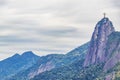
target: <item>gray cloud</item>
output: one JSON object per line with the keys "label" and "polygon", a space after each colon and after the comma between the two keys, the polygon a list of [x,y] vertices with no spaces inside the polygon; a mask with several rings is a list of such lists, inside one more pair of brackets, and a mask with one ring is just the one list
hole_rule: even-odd
{"label": "gray cloud", "polygon": [[22,38],[15,36],[2,36],[0,39],[1,42],[6,43],[4,42],[9,43],[37,43],[38,41],[39,40],[29,39]]}
{"label": "gray cloud", "polygon": [[120,1],[118,0],[112,0],[114,6],[115,6],[120,9]]}
{"label": "gray cloud", "polygon": [[7,0],[0,0],[0,6],[5,5],[6,1]]}
{"label": "gray cloud", "polygon": [[[58,28],[54,29],[56,28],[52,29],[43,29],[45,30],[41,29],[43,30],[38,30],[37,33],[48,36],[60,38],[59,37],[61,38],[62,37],[78,37],[79,36],[74,34],[78,34],[78,32],[77,28],[71,27],[67,26],[69,27],[65,27],[63,26],[62,28]],[[74,35],[75,36],[73,36],[73,35]]]}

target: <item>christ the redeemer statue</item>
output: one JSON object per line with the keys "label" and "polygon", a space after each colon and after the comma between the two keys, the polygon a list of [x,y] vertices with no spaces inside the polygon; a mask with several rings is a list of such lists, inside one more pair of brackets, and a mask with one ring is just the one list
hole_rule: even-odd
{"label": "christ the redeemer statue", "polygon": [[106,13],[103,13],[105,19],[106,16]]}

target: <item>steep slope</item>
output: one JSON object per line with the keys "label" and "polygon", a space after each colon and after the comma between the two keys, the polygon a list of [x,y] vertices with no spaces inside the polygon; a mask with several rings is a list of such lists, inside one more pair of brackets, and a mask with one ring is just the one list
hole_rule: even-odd
{"label": "steep slope", "polygon": [[100,80],[119,80],[120,78],[120,73],[119,75],[120,71],[120,32],[114,32],[110,34],[108,38],[106,50],[106,59],[107,59],[105,63],[104,64],[102,71],[102,73],[99,73],[103,75],[98,77]]}
{"label": "steep slope", "polygon": [[5,80],[7,79],[5,78],[8,78],[23,70],[25,70],[29,68],[30,67],[35,64],[40,57],[35,55],[30,51],[28,52],[26,52],[21,55],[17,54],[13,55],[13,56],[2,61],[0,61],[0,79]]}
{"label": "steep slope", "polygon": [[103,19],[98,22],[93,33],[90,43],[90,46],[85,60],[84,65],[85,66],[89,66],[90,64],[94,64],[98,63],[105,62],[105,49],[107,45],[106,46],[108,38],[108,37],[111,33],[115,31],[113,26],[112,23],[108,18],[104,17]]}
{"label": "steep slope", "polygon": [[68,65],[73,63],[74,62],[78,62],[76,61],[83,60],[85,57],[85,55],[89,45],[89,43],[87,43],[83,45],[77,48],[76,48],[68,53],[68,54],[65,55],[61,54],[52,54],[45,56],[41,57],[39,61],[33,66],[27,70],[21,72],[12,77],[10,80],[30,80],[28,79],[32,78],[37,75],[44,72],[49,71],[53,69]]}
{"label": "steep slope", "polygon": [[[106,62],[104,67],[104,71],[106,71],[113,67],[119,62],[120,62],[120,32],[116,32],[112,33],[109,37],[107,44],[106,51],[106,55],[107,59],[106,57],[107,61],[108,62]],[[108,55],[108,53],[109,53],[109,54]]]}

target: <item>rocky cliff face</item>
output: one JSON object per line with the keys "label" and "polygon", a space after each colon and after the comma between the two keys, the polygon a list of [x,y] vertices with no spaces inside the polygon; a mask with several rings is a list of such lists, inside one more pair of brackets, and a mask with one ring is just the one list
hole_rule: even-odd
{"label": "rocky cliff face", "polygon": [[106,53],[106,62],[104,66],[104,71],[106,71],[110,69],[115,66],[119,61],[120,63],[120,32],[116,32],[112,33],[109,37],[107,42]]}
{"label": "rocky cliff face", "polygon": [[105,52],[106,52],[106,48],[107,44],[106,46],[108,38],[108,37],[111,33],[115,31],[111,21],[107,18],[106,17],[104,18],[98,22],[93,33],[90,43],[90,46],[87,54],[86,57],[84,64],[84,66],[89,66],[90,64],[94,64],[102,62],[104,62],[106,57]]}
{"label": "rocky cliff face", "polygon": [[43,72],[49,71],[53,69],[54,67],[55,69],[55,65],[50,61],[50,62],[45,63],[47,64],[41,64],[37,70],[32,72],[28,74],[28,79],[35,78],[33,77]]}

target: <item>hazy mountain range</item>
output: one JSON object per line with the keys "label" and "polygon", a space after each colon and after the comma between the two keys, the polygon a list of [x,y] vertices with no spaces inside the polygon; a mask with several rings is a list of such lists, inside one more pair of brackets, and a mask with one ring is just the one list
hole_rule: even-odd
{"label": "hazy mountain range", "polygon": [[109,19],[105,17],[102,19],[96,24],[91,40],[83,45],[70,51],[69,53],[65,54],[50,54],[46,56],[38,56],[36,55],[31,51],[26,52],[21,55],[17,54],[13,55],[13,56],[6,59],[2,61],[0,61],[0,79],[5,80],[120,80],[120,62],[119,64],[120,58],[120,32],[115,31],[114,27],[112,23]]}

